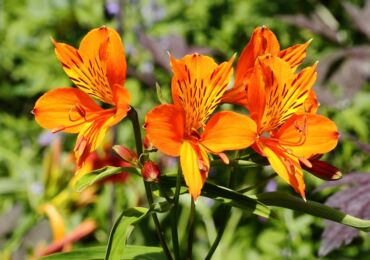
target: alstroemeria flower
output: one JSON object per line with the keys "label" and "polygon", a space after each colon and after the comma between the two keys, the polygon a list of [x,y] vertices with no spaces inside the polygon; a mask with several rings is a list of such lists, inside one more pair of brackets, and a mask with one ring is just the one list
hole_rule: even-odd
{"label": "alstroemeria flower", "polygon": [[[77,141],[74,149],[78,167],[81,167],[86,158],[101,144],[108,129],[122,120],[126,115],[129,109],[130,95],[123,85],[126,77],[126,63],[124,49],[121,39],[115,30],[106,27],[102,27],[90,31],[83,39],[78,50],[68,44],[54,42],[56,55],[67,75],[78,88],[59,88],[48,92],[38,99],[33,110],[37,124],[54,132],[62,131],[68,133],[78,133]],[[112,107],[105,109],[101,108],[94,100],[94,98]]]}
{"label": "alstroemeria flower", "polygon": [[[318,154],[323,154],[335,148],[339,135],[335,123],[323,116],[315,114],[315,99],[309,94],[316,79],[316,64],[303,70],[296,75],[288,63],[281,59],[273,56],[268,55],[259,57],[251,75],[247,93],[248,97],[248,107],[251,118],[257,123],[257,140],[253,148],[262,155],[267,157],[273,169],[305,199],[305,185],[302,172],[301,163],[309,167],[311,166],[309,159]],[[304,111],[307,102],[312,111],[308,113]]]}
{"label": "alstroemeria flower", "polygon": [[262,26],[255,29],[250,40],[242,52],[238,61],[236,69],[234,86],[230,89],[226,91],[221,102],[225,103],[238,104],[243,106],[247,106],[248,100],[245,90],[247,86],[256,61],[258,57],[268,54],[278,57],[287,62],[294,71],[302,62],[306,55],[306,50],[310,42],[310,41],[303,44],[297,44],[286,49],[280,51],[280,45],[274,33],[266,27]]}
{"label": "alstroemeria flower", "polygon": [[256,125],[250,118],[244,115],[229,111],[222,111],[209,118],[220,102],[232,75],[232,66],[233,58],[227,62],[217,65],[212,58],[194,53],[177,60],[171,57],[171,65],[174,74],[172,80],[172,96],[174,104],[164,104],[156,107],[147,114],[145,126],[149,140],[162,152],[170,156],[180,156],[180,162],[185,181],[194,200],[199,196],[204,182],[208,175],[210,164],[207,152],[221,156],[227,162],[227,158],[222,152],[226,150],[235,150],[245,148],[252,144],[255,140],[256,134]]}

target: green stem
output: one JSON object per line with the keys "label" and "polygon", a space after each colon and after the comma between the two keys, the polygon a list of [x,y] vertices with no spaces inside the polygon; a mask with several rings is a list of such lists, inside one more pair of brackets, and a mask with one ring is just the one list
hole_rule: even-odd
{"label": "green stem", "polygon": [[189,229],[188,242],[187,259],[191,260],[192,258],[192,253],[194,236],[195,220],[195,204],[193,198],[191,198],[191,205],[190,212],[189,225],[188,223]]}
{"label": "green stem", "polygon": [[[205,260],[210,260],[212,257],[220,242],[225,230],[227,222],[228,222],[230,215],[231,209],[232,207],[228,205],[222,205],[223,216],[222,221],[220,224],[216,238],[211,247],[206,257],[205,256]],[[233,188],[234,187],[236,182],[237,176],[236,177],[235,167],[231,167],[229,175],[230,175],[229,180],[229,188]]]}
{"label": "green stem", "polygon": [[[143,155],[143,147],[141,133],[141,129],[137,112],[132,106],[127,115],[130,120],[131,120],[134,132],[136,147],[137,153],[139,157],[140,155],[140,163],[143,165],[148,158],[146,158],[148,157]],[[151,213],[155,226],[157,235],[159,239],[164,252],[167,257],[167,259],[173,259],[165,240],[163,232],[157,215],[154,211]],[[145,182],[143,179],[147,198],[150,207],[152,205],[154,200],[153,199],[152,190],[150,184],[151,183]]]}
{"label": "green stem", "polygon": [[179,167],[179,168],[176,180],[176,186],[174,198],[174,205],[172,217],[172,227],[171,225],[172,233],[172,239],[173,243],[174,255],[176,260],[180,259],[180,251],[177,226],[179,207],[179,198],[181,186],[181,167]]}

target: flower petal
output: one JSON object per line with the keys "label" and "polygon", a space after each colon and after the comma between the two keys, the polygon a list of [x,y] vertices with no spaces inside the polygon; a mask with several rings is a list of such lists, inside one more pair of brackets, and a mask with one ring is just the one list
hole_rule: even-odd
{"label": "flower petal", "polygon": [[[248,89],[248,98],[254,104],[249,104],[248,107],[251,112],[251,116],[257,121],[261,132],[274,130],[280,126],[303,106],[316,79],[316,64],[303,70],[297,75],[295,75],[287,63],[279,58],[271,56],[264,56],[259,58],[254,73],[259,73],[261,70],[265,91],[256,90],[252,84]],[[259,106],[255,107],[256,102],[260,102]],[[263,110],[260,106],[264,104],[265,108]],[[259,101],[265,99],[265,102]]]}
{"label": "flower petal", "polygon": [[305,59],[306,55],[306,51],[311,42],[311,40],[310,40],[303,44],[297,44],[288,48],[285,49],[279,52],[278,56],[289,64],[292,69],[295,70],[302,62]]}
{"label": "flower petal", "polygon": [[281,177],[294,188],[297,193],[299,193],[305,200],[305,186],[302,169],[301,169],[298,158],[297,158],[282,150],[272,142],[267,140],[269,138],[262,138],[258,143],[258,147],[265,157],[266,156],[272,167],[280,177]]}
{"label": "flower petal", "polygon": [[294,155],[308,159],[309,158],[316,154],[323,154],[328,152],[335,148],[338,142],[339,134],[335,123],[322,115],[310,114],[300,114],[302,115],[297,115],[288,120],[274,135],[274,137],[280,140],[279,142],[290,150]]}
{"label": "flower petal", "polygon": [[97,148],[103,141],[106,134],[110,127],[116,124],[120,121],[127,115],[123,110],[119,113],[103,115],[97,118],[93,121],[83,125],[79,132],[74,150],[77,163],[77,167],[80,168],[92,152],[94,152]]}
{"label": "flower petal", "polygon": [[147,135],[150,141],[162,152],[170,156],[180,156],[180,147],[183,142],[184,138],[184,130],[185,122],[184,111],[180,106],[171,104],[164,104],[156,107],[147,113],[145,120],[145,127]]}
{"label": "flower petal", "polygon": [[208,122],[201,137],[202,140],[201,143],[208,150],[214,153],[219,153],[226,150],[236,150],[245,148],[249,146],[254,143],[256,138],[257,132],[255,123],[252,119],[247,116],[237,113],[229,111],[223,111],[215,114]]}
{"label": "flower petal", "polygon": [[90,97],[79,89],[69,88],[61,88],[53,90],[46,93],[38,99],[33,110],[37,123],[43,127],[55,131],[61,131],[69,133],[75,133],[79,132],[83,125],[91,120],[104,111],[104,110],[97,105]]}
{"label": "flower petal", "polygon": [[81,53],[84,55],[95,55],[99,54],[100,57],[104,57],[106,61],[106,73],[110,86],[112,86],[115,84],[123,85],[126,77],[126,71],[127,67],[126,62],[124,48],[123,44],[119,35],[114,29],[107,27],[103,26],[92,30],[83,38],[80,44],[79,51]]}
{"label": "flower petal", "polygon": [[278,55],[280,50],[280,46],[278,41],[274,33],[266,27],[262,26],[255,29],[252,35],[250,40],[242,52],[237,64],[236,70],[235,81],[235,86],[241,85],[244,80],[248,78],[248,75],[253,68],[256,60],[258,57],[265,54]]}
{"label": "flower petal", "polygon": [[53,41],[57,57],[61,63],[65,72],[76,86],[86,93],[106,103],[114,105],[112,88],[115,84],[122,85],[124,82],[126,74],[126,64],[123,46],[118,34],[112,29],[101,27],[101,28],[90,31],[81,42],[79,51],[69,45]]}
{"label": "flower petal", "polygon": [[316,95],[314,90],[312,89],[311,89],[308,96],[303,105],[300,109],[298,109],[296,113],[299,114],[310,113],[315,114],[317,111],[320,104],[319,103]]}
{"label": "flower petal", "polygon": [[257,58],[262,55],[269,54],[274,55],[278,55],[280,48],[279,42],[273,32],[266,27],[262,26],[255,29],[252,35],[250,40],[243,50],[237,64],[235,78],[234,86],[230,89],[226,91],[221,101],[224,103],[239,104],[237,105],[247,106],[248,101],[248,97],[246,93],[246,86],[251,82],[250,77],[254,67]]}
{"label": "flower petal", "polygon": [[180,160],[182,171],[184,178],[189,190],[189,192],[195,201],[199,197],[202,188],[206,178],[208,174],[209,164],[208,156],[202,147],[193,145],[189,142],[185,141],[181,146]]}
{"label": "flower petal", "polygon": [[187,131],[191,131],[193,129],[198,129],[204,125],[207,119],[220,102],[230,80],[232,73],[232,64],[234,57],[232,57],[230,61],[217,65],[211,57],[196,54],[186,55],[184,58],[177,60],[170,55],[172,70],[173,68],[174,75],[172,79],[172,95],[174,103],[182,106],[184,109],[186,117],[186,127]]}

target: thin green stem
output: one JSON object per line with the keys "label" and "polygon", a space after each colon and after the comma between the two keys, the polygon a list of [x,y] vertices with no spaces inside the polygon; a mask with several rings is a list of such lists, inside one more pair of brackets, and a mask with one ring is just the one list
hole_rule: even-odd
{"label": "thin green stem", "polygon": [[174,254],[176,260],[180,259],[180,250],[179,243],[177,226],[179,207],[179,198],[181,186],[181,167],[179,167],[177,176],[176,181],[176,187],[173,202],[174,202],[174,206],[172,216],[172,226],[171,224],[172,236]]}
{"label": "thin green stem", "polygon": [[[212,257],[220,242],[225,230],[227,222],[228,222],[230,215],[231,209],[232,207],[228,205],[222,205],[223,216],[222,221],[219,226],[219,228],[215,240],[211,246],[210,250],[205,258],[205,260],[210,260]],[[229,183],[228,187],[232,189],[235,185],[237,177],[236,175],[235,168],[231,167],[229,175],[230,175],[229,179]]]}
{"label": "thin green stem", "polygon": [[190,260],[192,259],[192,253],[194,236],[195,222],[195,204],[193,198],[191,198],[191,206],[190,210],[189,225],[188,223],[189,228],[188,241],[187,255],[187,259]]}
{"label": "thin green stem", "polygon": [[[148,156],[141,156],[143,153],[143,148],[140,125],[137,112],[136,111],[132,106],[130,110],[128,113],[128,118],[131,120],[134,132],[136,148],[137,152],[140,157],[140,163],[143,165],[148,158],[146,157]],[[173,259],[165,240],[163,232],[157,215],[154,211],[151,213],[155,226],[157,235],[159,239],[164,252],[167,258],[168,259],[172,260]],[[145,182],[143,179],[147,198],[150,207],[152,205],[154,200],[153,199],[152,190],[150,184],[151,183]]]}

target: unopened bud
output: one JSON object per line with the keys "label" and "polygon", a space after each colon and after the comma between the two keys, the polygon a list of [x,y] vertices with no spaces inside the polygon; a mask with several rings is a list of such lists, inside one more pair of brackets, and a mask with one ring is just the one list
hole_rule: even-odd
{"label": "unopened bud", "polygon": [[302,163],[301,164],[302,168],[311,173],[315,176],[321,179],[328,181],[334,181],[342,178],[342,174],[338,168],[324,161],[323,161],[316,159],[310,159],[308,161],[311,163],[311,167]]}
{"label": "unopened bud", "polygon": [[133,151],[122,145],[115,145],[114,147],[113,145],[113,150],[124,160],[127,162],[134,164],[136,164],[138,160],[138,158],[137,154]]}
{"label": "unopened bud", "polygon": [[151,161],[146,161],[141,171],[143,177],[146,182],[154,182],[158,183],[159,182],[160,174],[160,170],[157,164]]}

